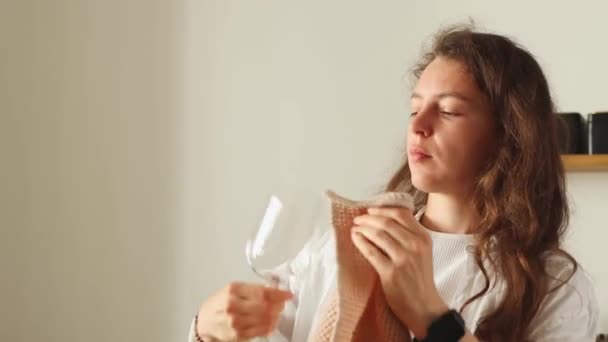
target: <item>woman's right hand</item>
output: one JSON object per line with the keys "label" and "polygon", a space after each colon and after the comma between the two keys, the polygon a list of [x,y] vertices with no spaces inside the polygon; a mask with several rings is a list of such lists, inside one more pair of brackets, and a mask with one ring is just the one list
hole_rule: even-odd
{"label": "woman's right hand", "polygon": [[283,309],[285,302],[293,297],[290,292],[257,284],[239,283],[235,282],[229,284],[212,296],[201,305],[198,315],[198,322],[195,328],[199,336],[214,341],[239,341],[270,334],[276,327],[280,313]]}

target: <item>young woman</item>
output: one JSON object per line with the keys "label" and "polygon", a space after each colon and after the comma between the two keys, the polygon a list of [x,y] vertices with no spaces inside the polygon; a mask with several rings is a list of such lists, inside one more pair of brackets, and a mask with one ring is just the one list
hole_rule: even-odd
{"label": "young woman", "polygon": [[[598,326],[598,309],[592,285],[575,260],[562,249],[562,240],[568,224],[569,211],[565,191],[564,172],[558,149],[555,110],[546,79],[539,65],[530,53],[504,36],[475,32],[469,28],[453,28],[439,33],[432,48],[413,71],[417,83],[411,96],[412,111],[408,129],[406,161],[389,182],[386,191],[404,191],[413,195],[416,203],[415,211],[395,208],[373,208],[355,220],[353,243],[377,271],[387,300],[392,310],[420,341],[594,341]],[[232,283],[203,303],[192,327],[191,340],[228,341],[265,335],[277,327],[287,341],[305,341],[316,324],[317,311],[328,292],[335,287],[335,261],[330,238],[319,250],[304,251],[291,267],[291,293],[252,284]]]}

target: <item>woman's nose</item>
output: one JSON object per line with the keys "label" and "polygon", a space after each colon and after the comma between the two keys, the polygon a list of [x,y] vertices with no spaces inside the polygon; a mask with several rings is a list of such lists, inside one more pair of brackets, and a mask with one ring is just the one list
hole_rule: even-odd
{"label": "woman's nose", "polygon": [[410,125],[411,131],[417,135],[422,135],[420,136],[426,137],[430,136],[433,132],[433,113],[428,110],[419,110],[410,120]]}

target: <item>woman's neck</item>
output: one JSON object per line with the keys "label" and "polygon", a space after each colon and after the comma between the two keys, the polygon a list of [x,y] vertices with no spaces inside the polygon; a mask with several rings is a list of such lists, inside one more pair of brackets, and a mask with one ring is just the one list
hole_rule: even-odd
{"label": "woman's neck", "polygon": [[480,219],[478,214],[471,200],[465,197],[446,194],[430,193],[428,196],[426,206],[421,220],[421,224],[430,230],[447,233],[458,234],[471,234],[476,227]]}

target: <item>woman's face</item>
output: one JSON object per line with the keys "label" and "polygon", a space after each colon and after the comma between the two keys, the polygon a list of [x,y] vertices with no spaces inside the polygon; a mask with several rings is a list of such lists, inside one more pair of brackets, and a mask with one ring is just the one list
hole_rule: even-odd
{"label": "woman's face", "polygon": [[482,166],[494,148],[495,120],[486,96],[481,91],[462,63],[456,60],[438,57],[426,67],[417,83],[411,98],[411,106],[412,116],[409,123],[408,134],[408,161],[414,187],[428,193],[469,194]]}

